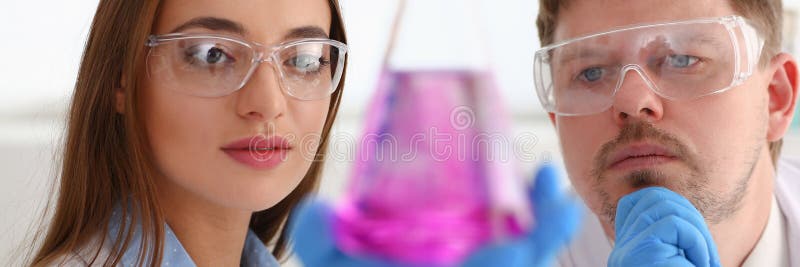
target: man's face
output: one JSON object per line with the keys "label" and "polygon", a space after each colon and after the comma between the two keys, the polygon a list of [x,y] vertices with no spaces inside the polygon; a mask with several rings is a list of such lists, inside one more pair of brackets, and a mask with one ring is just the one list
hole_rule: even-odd
{"label": "man's face", "polygon": [[[769,95],[767,89],[770,79],[765,73],[757,72],[743,84],[728,91],[691,100],[674,101],[663,98],[651,90],[642,78],[634,70],[624,74],[624,82],[616,93],[612,106],[601,113],[579,116],[552,116],[559,135],[569,176],[574,186],[607,228],[613,224],[617,201],[623,196],[646,186],[664,186],[685,196],[692,201],[712,225],[723,220],[736,211],[755,167],[769,163],[767,140]],[[651,0],[631,1],[613,0],[603,1],[575,0],[559,12],[554,42],[601,32],[627,25],[736,15],[727,0],[683,0],[667,1]]]}

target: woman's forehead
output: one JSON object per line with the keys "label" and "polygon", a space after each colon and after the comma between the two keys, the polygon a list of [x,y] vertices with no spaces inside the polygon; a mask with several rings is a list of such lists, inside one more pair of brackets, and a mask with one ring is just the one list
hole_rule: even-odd
{"label": "woman's forehead", "polygon": [[173,32],[208,32],[232,34],[258,42],[267,43],[279,42],[289,36],[299,28],[315,27],[321,29],[327,35],[330,28],[331,18],[331,9],[328,0],[233,0],[229,1],[207,0],[166,0],[162,2],[160,11],[153,29],[153,34],[163,34]]}

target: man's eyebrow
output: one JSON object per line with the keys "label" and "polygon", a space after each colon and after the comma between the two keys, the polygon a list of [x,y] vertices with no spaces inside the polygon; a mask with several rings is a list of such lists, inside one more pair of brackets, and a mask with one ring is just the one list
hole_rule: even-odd
{"label": "man's eyebrow", "polygon": [[607,58],[610,53],[609,51],[600,51],[592,49],[593,50],[583,49],[578,50],[570,50],[561,52],[558,58],[558,62],[562,64],[568,63],[572,61],[580,59],[595,58]]}
{"label": "man's eyebrow", "polygon": [[246,31],[241,24],[231,20],[222,18],[212,17],[198,17],[190,20],[182,24],[171,31],[172,33],[179,32],[192,28],[203,28],[216,31],[223,31],[233,33],[240,35],[246,35]]}
{"label": "man's eyebrow", "polygon": [[304,27],[295,28],[291,30],[286,34],[284,38],[287,39],[314,38],[329,38],[328,34],[321,28],[316,26],[302,26]]}
{"label": "man's eyebrow", "polygon": [[689,42],[693,44],[697,44],[706,45],[713,46],[711,47],[722,49],[724,46],[721,41],[713,36],[700,35],[698,34],[699,35],[690,36],[688,39]]}

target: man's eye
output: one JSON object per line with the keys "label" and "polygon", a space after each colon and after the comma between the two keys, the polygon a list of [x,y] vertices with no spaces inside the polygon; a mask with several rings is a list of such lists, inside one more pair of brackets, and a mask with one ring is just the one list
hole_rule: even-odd
{"label": "man's eye", "polygon": [[596,67],[592,67],[594,68],[589,68],[584,70],[579,73],[578,78],[582,80],[590,82],[594,82],[600,80],[604,74],[604,70],[602,68]]}
{"label": "man's eye", "polygon": [[694,56],[686,55],[671,55],[667,57],[666,62],[667,63],[669,67],[680,68],[685,68],[690,67],[697,63],[699,60],[699,58]]}

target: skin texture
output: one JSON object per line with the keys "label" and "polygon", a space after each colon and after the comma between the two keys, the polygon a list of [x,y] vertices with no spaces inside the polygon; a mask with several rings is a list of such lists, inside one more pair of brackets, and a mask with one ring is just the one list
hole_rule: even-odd
{"label": "skin texture", "polygon": [[[581,116],[550,116],[560,138],[566,167],[572,183],[593,212],[599,217],[607,236],[614,238],[614,216],[617,202],[622,197],[646,186],[663,186],[688,198],[705,217],[719,250],[723,266],[739,266],[754,247],[766,225],[774,183],[774,171],[767,142],[778,140],[784,135],[793,115],[797,89],[797,67],[793,58],[785,53],[773,57],[742,85],[723,93],[685,101],[669,101],[652,92],[639,75],[633,71],[627,72],[610,108],[600,113]],[[726,0],[630,1],[595,1],[582,0],[571,2],[567,8],[559,10],[555,42],[627,25],[730,15],[736,14]],[[609,155],[634,143],[659,145],[678,155],[672,160],[613,170],[600,162],[608,161]]]}
{"label": "skin texture", "polygon": [[[147,133],[160,174],[157,178],[158,194],[168,223],[192,258],[198,265],[215,266],[235,266],[239,263],[249,220],[253,212],[270,208],[290,193],[299,183],[311,165],[316,148],[313,144],[318,143],[329,107],[330,98],[310,101],[301,101],[286,95],[280,86],[276,69],[271,65],[262,63],[242,89],[226,96],[209,98],[188,95],[154,82],[146,77],[141,77]],[[180,32],[223,34],[268,46],[292,40],[286,36],[293,29],[310,26],[320,28],[327,34],[330,28],[331,14],[327,0],[277,0],[265,1],[247,0],[225,1],[201,0],[166,0],[163,4],[152,32],[156,34],[168,33],[183,23],[199,17],[224,18],[241,24],[246,31],[244,35],[198,27],[185,29]],[[220,149],[232,142],[257,135],[285,137],[291,146],[285,161],[274,168],[258,170],[237,162]],[[125,97],[118,93],[118,101]]]}

